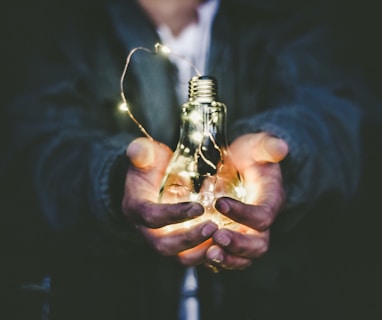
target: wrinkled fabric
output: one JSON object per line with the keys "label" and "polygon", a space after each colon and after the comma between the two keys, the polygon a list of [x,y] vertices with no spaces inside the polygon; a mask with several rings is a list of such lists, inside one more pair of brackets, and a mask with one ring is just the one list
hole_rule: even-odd
{"label": "wrinkled fabric", "polygon": [[[171,259],[158,257],[145,245],[121,216],[121,200],[128,161],[125,156],[126,147],[135,138],[142,135],[128,116],[117,109],[120,102],[119,82],[128,52],[136,47],[153,48],[158,39],[154,28],[134,1],[94,1],[90,7],[68,3],[36,10],[25,7],[14,11],[21,19],[16,19],[10,46],[17,62],[7,75],[9,80],[3,119],[6,151],[1,163],[1,188],[5,211],[0,218],[13,244],[10,253],[34,255],[47,262],[46,269],[56,276],[56,308],[52,319],[76,318],[70,312],[77,307],[78,315],[91,315],[96,319],[118,319],[129,313],[132,319],[174,319],[181,268]],[[213,26],[208,72],[218,80],[219,99],[228,106],[228,132],[230,141],[242,134],[266,131],[287,141],[291,152],[282,164],[287,201],[273,228],[270,251],[246,271],[211,275],[201,270],[202,319],[229,319],[236,314],[239,319],[255,319],[257,314],[276,318],[284,312],[297,312],[296,301],[306,299],[300,312],[302,320],[316,303],[308,298],[314,294],[308,238],[315,235],[312,221],[325,220],[355,193],[361,169],[359,140],[361,119],[359,81],[347,70],[340,70],[337,61],[336,45],[319,11],[293,2],[275,5],[244,1],[242,6],[223,0]],[[175,93],[175,69],[166,58],[138,52],[131,61],[124,84],[125,94],[134,114],[154,138],[174,148],[178,137],[179,108]],[[243,290],[242,300],[233,293]],[[80,286],[82,294],[71,295]],[[91,299],[104,303],[92,305]]]}

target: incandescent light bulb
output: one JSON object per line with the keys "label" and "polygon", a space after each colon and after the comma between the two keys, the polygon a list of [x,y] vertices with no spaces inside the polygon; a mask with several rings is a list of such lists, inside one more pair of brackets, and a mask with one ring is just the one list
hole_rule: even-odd
{"label": "incandescent light bulb", "polygon": [[189,100],[181,106],[180,121],[181,125],[179,142],[167,169],[160,190],[159,201],[163,203],[171,203],[193,201],[201,203],[205,210],[202,216],[188,221],[168,226],[169,230],[180,228],[189,227],[205,220],[212,220],[220,227],[226,226],[231,227],[235,225],[234,221],[219,213],[214,206],[216,199],[226,196],[243,201],[245,197],[245,193],[241,178],[230,157],[226,136],[226,105],[217,101],[217,84],[215,79],[209,76],[192,77],[189,83]]}

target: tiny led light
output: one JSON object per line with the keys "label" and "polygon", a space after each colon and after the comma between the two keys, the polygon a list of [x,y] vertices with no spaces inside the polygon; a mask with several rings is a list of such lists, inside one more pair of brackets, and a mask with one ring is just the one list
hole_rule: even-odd
{"label": "tiny led light", "polygon": [[202,142],[203,140],[203,134],[200,132],[194,131],[196,132],[194,132],[190,135],[190,139],[195,143],[197,143],[197,144]]}
{"label": "tiny led light", "polygon": [[124,102],[122,102],[118,107],[118,109],[122,112],[127,112],[129,110],[127,104]]}
{"label": "tiny led light", "polygon": [[159,52],[163,54],[167,55],[171,53],[171,49],[168,47],[159,43],[156,43],[155,46],[155,52],[157,53]]}
{"label": "tiny led light", "polygon": [[189,118],[194,124],[201,123],[203,119],[201,113],[196,111],[194,111],[189,114]]}

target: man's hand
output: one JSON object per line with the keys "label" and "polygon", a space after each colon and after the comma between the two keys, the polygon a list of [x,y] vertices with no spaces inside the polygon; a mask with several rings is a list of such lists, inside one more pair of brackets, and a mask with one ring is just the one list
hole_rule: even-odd
{"label": "man's hand", "polygon": [[127,149],[127,155],[131,163],[127,173],[124,196],[122,205],[124,216],[134,225],[152,247],[160,254],[166,256],[177,256],[180,262],[186,265],[197,265],[205,262],[206,251],[212,242],[211,236],[217,229],[217,225],[210,221],[204,222],[186,230],[177,230],[170,232],[161,227],[187,220],[202,215],[204,210],[201,204],[193,202],[170,204],[164,204],[158,203],[158,192],[166,169],[172,154],[171,150],[166,146],[155,141],[151,141],[145,138],[138,138],[131,143]]}
{"label": "man's hand", "polygon": [[228,269],[243,269],[249,266],[254,258],[260,257],[268,250],[270,233],[269,229],[283,204],[285,196],[282,184],[282,177],[279,162],[288,154],[288,147],[285,141],[263,133],[242,135],[231,144],[230,149],[234,164],[243,177],[247,195],[246,204],[229,198],[222,198],[218,199],[215,206],[222,213],[239,223],[238,227],[234,229],[220,229],[213,234],[214,244],[208,250],[206,254],[208,260],[207,264]]}

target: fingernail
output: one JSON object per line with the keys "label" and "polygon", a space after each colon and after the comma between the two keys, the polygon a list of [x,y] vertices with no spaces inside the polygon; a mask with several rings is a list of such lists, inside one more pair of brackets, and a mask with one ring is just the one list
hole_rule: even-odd
{"label": "fingernail", "polygon": [[216,242],[221,246],[225,247],[229,245],[231,241],[230,237],[227,234],[223,233],[218,233],[214,238],[215,242]]}
{"label": "fingernail", "polygon": [[211,247],[209,251],[208,249],[208,258],[212,261],[218,264],[220,264],[223,260],[223,258],[219,249],[217,248]]}
{"label": "fingernail", "polygon": [[201,232],[204,237],[209,237],[218,229],[216,224],[209,222],[203,227]]}
{"label": "fingernail", "polygon": [[223,199],[218,199],[215,205],[216,209],[222,213],[225,214],[229,212],[230,208],[230,207],[227,201]]}

